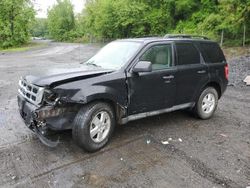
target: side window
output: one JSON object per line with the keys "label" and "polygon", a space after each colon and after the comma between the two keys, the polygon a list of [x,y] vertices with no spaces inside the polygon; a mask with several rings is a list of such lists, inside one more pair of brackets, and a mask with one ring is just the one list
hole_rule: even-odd
{"label": "side window", "polygon": [[169,68],[171,65],[172,67],[172,49],[171,44],[167,44],[163,45],[158,45],[154,46],[149,49],[140,57],[140,61],[150,61],[152,64],[152,69],[155,70],[159,70]]}
{"label": "side window", "polygon": [[178,60],[178,65],[198,64],[200,63],[200,55],[199,51],[195,48],[193,44],[189,43],[176,43],[176,48]]}
{"label": "side window", "polygon": [[206,63],[216,63],[225,61],[225,58],[223,53],[221,49],[217,43],[206,42],[208,43],[202,42],[204,43],[200,43],[200,47],[202,55]]}

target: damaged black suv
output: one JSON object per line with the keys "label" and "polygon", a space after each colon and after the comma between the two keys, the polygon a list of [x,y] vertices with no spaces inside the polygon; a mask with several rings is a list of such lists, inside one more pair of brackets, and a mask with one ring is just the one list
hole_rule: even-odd
{"label": "damaged black suv", "polygon": [[109,141],[116,124],[124,124],[133,120],[182,109],[188,109],[192,111],[201,119],[208,119],[214,114],[219,99],[226,89],[228,81],[228,66],[222,51],[217,43],[202,37],[197,37],[185,35],[169,35],[162,38],[146,38],[118,40],[110,43],[100,50],[94,57],[82,64],[80,70],[67,72],[43,77],[25,76],[19,82],[18,102],[20,113],[26,125],[37,134],[41,141],[49,146],[56,146],[59,141],[53,141],[46,136],[47,130],[61,130],[72,129],[73,138],[77,144],[87,151],[93,152],[99,150]]}

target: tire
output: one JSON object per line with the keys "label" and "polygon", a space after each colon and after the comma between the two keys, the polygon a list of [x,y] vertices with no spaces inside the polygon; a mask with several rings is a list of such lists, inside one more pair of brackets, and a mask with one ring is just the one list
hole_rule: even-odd
{"label": "tire", "polygon": [[218,103],[218,93],[215,88],[211,87],[206,87],[201,93],[197,101],[194,109],[195,115],[199,117],[201,119],[207,119],[211,118],[216,110]]}
{"label": "tire", "polygon": [[[109,141],[114,130],[115,124],[115,116],[112,108],[109,104],[101,102],[96,102],[87,105],[81,108],[74,119],[72,133],[73,139],[76,143],[76,144],[82,148],[86,151],[90,152],[94,152],[99,150],[105,146],[108,142]],[[91,130],[92,134],[90,132]]]}

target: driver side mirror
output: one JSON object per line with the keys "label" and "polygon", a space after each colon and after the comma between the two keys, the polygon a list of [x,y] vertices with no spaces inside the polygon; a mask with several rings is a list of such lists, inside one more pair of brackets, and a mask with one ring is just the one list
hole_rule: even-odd
{"label": "driver side mirror", "polygon": [[140,61],[133,67],[133,71],[134,73],[145,72],[151,72],[152,70],[152,63],[148,61]]}

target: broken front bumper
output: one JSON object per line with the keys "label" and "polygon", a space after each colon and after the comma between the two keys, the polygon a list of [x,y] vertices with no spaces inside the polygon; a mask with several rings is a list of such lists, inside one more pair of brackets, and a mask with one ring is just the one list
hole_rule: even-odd
{"label": "broken front bumper", "polygon": [[22,96],[18,95],[17,100],[18,98],[18,105],[20,114],[25,123],[27,127],[33,131],[43,143],[51,147],[57,146],[58,142],[58,141],[54,142],[50,140],[45,136],[47,133],[49,129],[54,130],[62,130],[71,129],[72,122],[74,117],[75,113],[72,109],[72,111],[68,110],[71,108],[53,107],[38,107],[32,104],[23,98]]}
{"label": "broken front bumper", "polygon": [[36,106],[33,105],[24,99],[22,96],[18,95],[17,100],[18,98],[18,106],[20,114],[22,118],[27,126],[28,127],[30,128],[34,122],[35,116]]}

